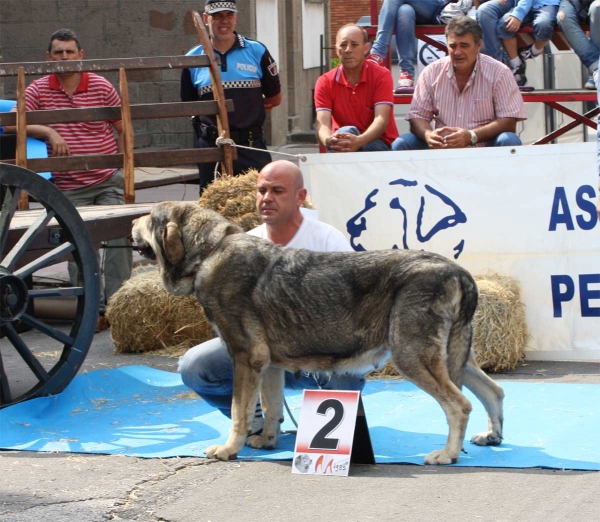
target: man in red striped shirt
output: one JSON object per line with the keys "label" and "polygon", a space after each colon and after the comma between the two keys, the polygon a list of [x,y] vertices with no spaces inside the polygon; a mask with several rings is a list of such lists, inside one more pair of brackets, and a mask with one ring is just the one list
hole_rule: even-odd
{"label": "man in red striped shirt", "polygon": [[[28,111],[108,106],[121,106],[120,98],[113,86],[103,77],[87,72],[50,74],[34,81],[26,90],[26,107]],[[122,151],[122,124],[120,120],[112,121],[59,123],[46,125],[27,125],[27,135],[46,141],[49,156],[89,155],[94,154],[114,154]],[[56,186],[63,191],[75,206],[124,204],[124,181],[122,169],[109,168],[86,171],[52,172],[52,178]],[[132,266],[132,254],[130,241],[126,238],[107,241],[104,259],[104,283],[100,306],[100,318],[97,330],[108,328],[104,315],[105,303],[130,275]],[[46,57],[48,61],[81,60],[84,56],[78,37],[72,30],[62,29],[52,34]],[[74,284],[79,284],[76,265],[72,261],[69,265],[69,273]]]}
{"label": "man in red striped shirt", "polygon": [[468,16],[453,18],[445,28],[449,56],[428,64],[419,77],[409,112],[405,118],[410,121],[411,133],[403,134],[393,143],[392,150],[408,150],[462,148],[470,146],[515,146],[523,144],[516,133],[516,122],[525,120],[527,115],[521,94],[509,68],[500,62],[480,53],[482,45],[482,30],[478,23]]}

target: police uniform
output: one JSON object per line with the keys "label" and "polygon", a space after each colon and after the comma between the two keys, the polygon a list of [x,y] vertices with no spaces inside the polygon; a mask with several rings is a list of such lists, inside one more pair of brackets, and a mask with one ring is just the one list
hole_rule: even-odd
{"label": "police uniform", "polygon": [[[266,115],[262,96],[269,98],[280,93],[281,87],[276,63],[264,45],[235,33],[236,39],[232,47],[225,54],[213,49],[222,62],[220,72],[224,90],[225,98],[233,100],[234,110],[228,116],[231,137],[236,144],[267,150],[263,134],[263,126]],[[214,100],[209,68],[183,69],[181,81],[181,101]],[[272,160],[269,153],[237,148],[238,158],[233,161],[234,174],[239,174],[253,167],[259,170]],[[196,148],[214,147],[217,135],[216,116],[200,116],[193,119],[197,139]],[[200,175],[200,191],[214,179],[215,163],[200,163],[199,167]],[[198,45],[188,52],[187,55],[199,55],[204,54],[202,46]]]}

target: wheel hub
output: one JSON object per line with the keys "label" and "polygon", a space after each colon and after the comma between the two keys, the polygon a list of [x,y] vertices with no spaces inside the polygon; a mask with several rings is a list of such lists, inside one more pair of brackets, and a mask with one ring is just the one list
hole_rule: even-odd
{"label": "wheel hub", "polygon": [[0,266],[0,323],[16,321],[26,310],[29,299],[28,289],[23,280],[12,274],[4,268]]}

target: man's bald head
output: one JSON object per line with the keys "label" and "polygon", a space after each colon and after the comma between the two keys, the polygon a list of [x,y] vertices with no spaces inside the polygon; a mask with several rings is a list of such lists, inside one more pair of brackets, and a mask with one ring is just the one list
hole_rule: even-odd
{"label": "man's bald head", "polygon": [[306,198],[307,192],[305,188],[302,174],[299,168],[292,162],[285,160],[280,160],[269,163],[261,170],[257,179],[257,209],[264,222],[273,226],[284,226],[299,216],[299,209]]}

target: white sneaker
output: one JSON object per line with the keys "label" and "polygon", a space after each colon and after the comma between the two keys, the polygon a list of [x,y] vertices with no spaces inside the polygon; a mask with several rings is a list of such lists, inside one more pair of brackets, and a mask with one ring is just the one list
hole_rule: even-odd
{"label": "white sneaker", "polygon": [[255,435],[259,435],[261,434],[264,427],[264,418],[261,414],[260,416],[255,416],[252,420],[250,431],[250,436]]}

